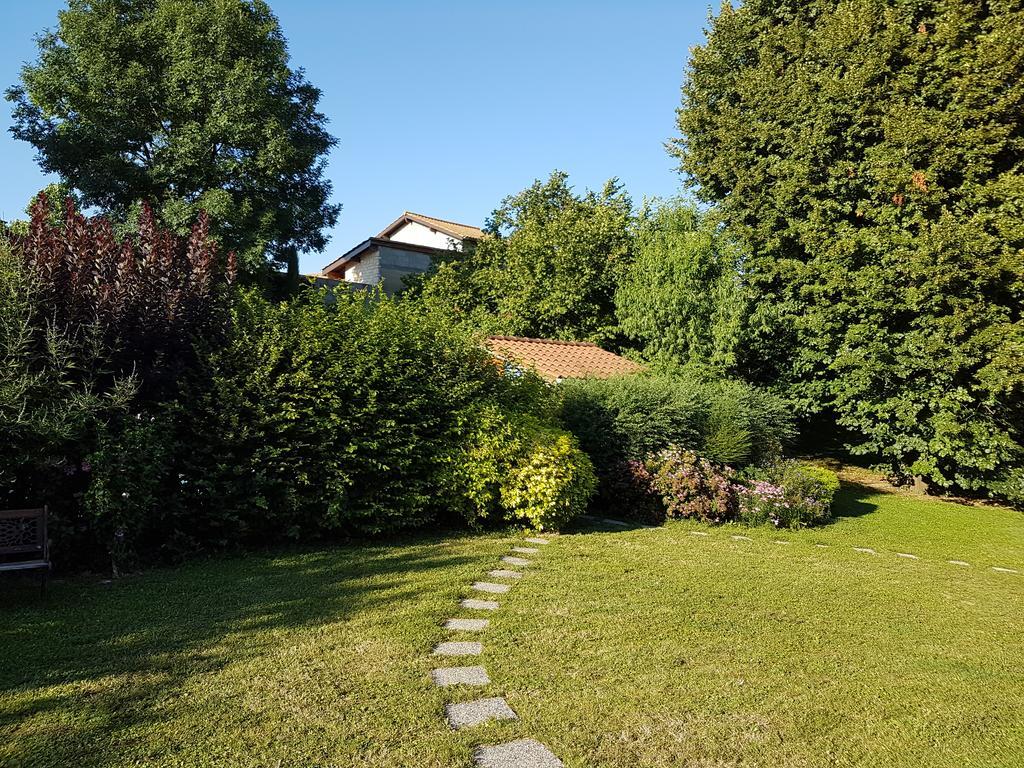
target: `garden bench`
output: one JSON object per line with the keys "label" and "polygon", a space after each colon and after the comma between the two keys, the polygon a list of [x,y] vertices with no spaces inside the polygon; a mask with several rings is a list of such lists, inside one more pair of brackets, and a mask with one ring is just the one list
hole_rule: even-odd
{"label": "garden bench", "polygon": [[50,568],[47,528],[47,508],[34,509],[0,510],[0,571],[41,571],[41,591],[45,595],[47,579]]}

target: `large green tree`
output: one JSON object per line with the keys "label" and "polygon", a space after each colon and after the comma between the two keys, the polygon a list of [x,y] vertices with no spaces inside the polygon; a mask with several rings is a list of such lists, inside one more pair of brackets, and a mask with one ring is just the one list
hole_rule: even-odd
{"label": "large green tree", "polygon": [[742,265],[741,250],[711,216],[701,214],[690,202],[671,200],[642,211],[636,234],[634,259],[622,275],[615,296],[621,331],[648,359],[671,365],[684,365],[704,369],[710,373],[723,374],[735,368],[746,303],[740,279]]}
{"label": "large green tree", "polygon": [[1020,473],[1024,420],[1024,12],[1019,3],[966,0],[749,0],[736,9],[727,4],[711,22],[707,42],[693,51],[678,117],[680,136],[672,148],[702,199],[716,204],[732,231],[750,252],[743,278],[757,299],[748,329],[752,343],[747,375],[784,386],[810,412],[833,410],[852,435],[855,450],[883,457],[897,473],[922,476],[942,488],[992,488]]}
{"label": "large green tree", "polygon": [[290,69],[287,46],[276,18],[263,0],[70,0],[55,29],[38,37],[39,58],[22,69],[21,85],[8,89],[7,98],[14,103],[13,135],[34,145],[43,170],[57,174],[89,204],[123,221],[138,213],[140,201],[150,200],[165,223],[185,233],[200,209],[208,212],[225,247],[237,251],[243,269],[254,272],[266,262],[285,265],[297,276],[297,252],[324,248],[324,229],[335,222],[339,207],[330,203],[331,184],[323,176],[326,154],[336,140],[325,131],[326,119],[317,109],[320,92],[306,80],[301,70]]}
{"label": "large green tree", "polygon": [[620,275],[631,259],[632,202],[615,180],[608,181],[601,192],[574,193],[565,173],[553,172],[547,181],[537,181],[524,191],[506,198],[487,223],[488,236],[464,251],[452,251],[438,261],[433,271],[412,287],[427,304],[491,333],[573,340],[609,341],[617,334],[613,293]]}

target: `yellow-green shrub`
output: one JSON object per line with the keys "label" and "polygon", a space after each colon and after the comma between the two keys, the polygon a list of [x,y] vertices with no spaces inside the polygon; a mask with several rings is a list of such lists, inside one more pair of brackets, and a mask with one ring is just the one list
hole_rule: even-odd
{"label": "yellow-green shrub", "polygon": [[544,423],[532,415],[510,411],[492,402],[464,415],[464,438],[458,449],[446,458],[441,484],[449,501],[470,523],[489,521],[519,521],[539,529],[556,529],[573,517],[584,512],[596,485],[592,464],[569,433]]}

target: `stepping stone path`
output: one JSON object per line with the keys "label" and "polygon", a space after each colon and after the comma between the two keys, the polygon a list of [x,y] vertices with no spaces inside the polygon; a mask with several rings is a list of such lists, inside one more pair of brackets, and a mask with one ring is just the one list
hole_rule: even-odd
{"label": "stepping stone path", "polygon": [[862,547],[853,547],[854,551],[862,553],[871,554],[877,554],[876,551],[870,548]]}
{"label": "stepping stone path", "polygon": [[563,764],[554,754],[538,741],[531,739],[523,739],[496,746],[481,747],[477,752],[475,759],[476,765],[482,768],[563,768]]}
{"label": "stepping stone path", "polygon": [[947,562],[950,564],[967,567],[971,566],[968,562],[960,560],[948,560]]}
{"label": "stepping stone path", "polygon": [[[509,743],[480,747],[474,755],[474,764],[483,768],[563,768],[563,763],[546,747],[534,739],[520,739]],[[451,728],[457,730],[488,722],[519,719],[503,697],[492,697],[469,701],[453,702],[445,704],[445,716]],[[431,679],[436,687],[483,686],[492,684],[484,666],[440,667],[431,671]],[[447,641],[438,643],[433,652],[434,656],[464,656],[481,654],[483,647],[480,642],[458,641]],[[490,626],[487,619],[454,617],[446,620],[443,626],[449,630],[463,632],[482,632]],[[514,584],[477,581],[472,584],[472,589],[481,592],[502,594],[510,591]],[[459,602],[464,609],[494,611],[500,609],[497,601],[466,598]],[[488,572],[493,578],[522,579],[522,571],[499,568]],[[521,567],[529,566],[532,560],[507,554],[501,558],[503,563]],[[540,550],[534,547],[513,546],[511,551],[521,554],[537,554]],[[534,537],[525,539],[529,544],[546,545],[549,539]]]}
{"label": "stepping stone path", "polygon": [[495,697],[466,702],[446,704],[445,708],[446,716],[451,727],[457,730],[469,726],[476,725],[495,720],[504,720],[519,719],[503,698]]}
{"label": "stepping stone path", "polygon": [[478,632],[486,629],[489,624],[489,620],[485,619],[463,618],[453,618],[447,620],[444,625],[445,629],[460,631]]}
{"label": "stepping stone path", "polygon": [[493,611],[499,609],[499,603],[495,601],[474,599],[468,598],[459,602],[462,607],[474,610],[484,610]]}
{"label": "stepping stone path", "polygon": [[494,570],[488,571],[488,575],[497,578],[506,578],[521,579],[523,575],[522,572],[518,571],[503,569]]}
{"label": "stepping stone path", "polygon": [[897,552],[896,555],[898,557],[915,560],[920,559],[916,555],[909,553],[901,553]]}
{"label": "stepping stone path", "polygon": [[511,589],[511,585],[487,582],[476,582],[471,586],[474,590],[491,593],[499,594],[506,593]]}
{"label": "stepping stone path", "polygon": [[430,673],[435,686],[444,687],[458,685],[482,686],[490,684],[490,679],[483,666],[470,666],[468,667],[455,667],[435,669]]}
{"label": "stepping stone path", "polygon": [[433,655],[454,656],[479,655],[482,651],[482,644],[478,642],[460,641],[440,642],[433,651]]}

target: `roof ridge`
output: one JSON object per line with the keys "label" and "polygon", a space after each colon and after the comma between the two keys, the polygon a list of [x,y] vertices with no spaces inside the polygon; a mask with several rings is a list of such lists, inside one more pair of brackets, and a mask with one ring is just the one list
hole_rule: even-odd
{"label": "roof ridge", "polygon": [[472,225],[445,219],[438,217],[428,215],[410,211],[405,211],[405,215],[410,216],[414,216],[448,224],[482,230],[482,228]]}
{"label": "roof ridge", "polygon": [[551,339],[528,337],[497,335],[487,336],[488,340],[505,341],[518,341],[547,344],[572,346],[595,347],[601,349],[598,345],[592,342]]}

